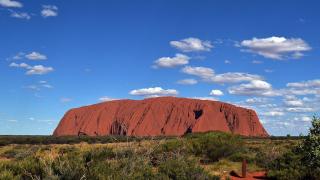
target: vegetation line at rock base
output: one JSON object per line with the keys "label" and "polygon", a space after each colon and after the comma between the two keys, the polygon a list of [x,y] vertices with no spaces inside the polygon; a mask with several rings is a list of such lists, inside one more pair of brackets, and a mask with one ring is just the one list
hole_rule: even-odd
{"label": "vegetation line at rock base", "polygon": [[[117,136],[113,135],[103,136],[63,136],[57,137],[49,135],[0,135],[0,146],[3,146],[13,144],[30,144],[37,145],[35,144],[41,145],[41,144],[45,145],[54,144],[77,144],[82,142],[86,142],[90,144],[97,143],[103,143],[101,144],[107,143],[130,142],[134,141],[153,140],[169,139],[178,138],[175,136],[165,136],[147,137],[125,136]],[[259,140],[257,139],[265,140],[269,139],[276,140],[293,140],[304,139],[304,136],[281,136],[259,137],[251,137],[241,136],[242,139],[253,140]],[[192,133],[195,134],[206,134],[204,133]]]}

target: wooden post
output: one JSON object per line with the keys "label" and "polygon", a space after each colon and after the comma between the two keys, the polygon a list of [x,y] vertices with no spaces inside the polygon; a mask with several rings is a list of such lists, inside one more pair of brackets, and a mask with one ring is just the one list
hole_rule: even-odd
{"label": "wooden post", "polygon": [[243,159],[242,166],[242,177],[245,178],[246,176],[247,168],[247,164],[246,159]]}

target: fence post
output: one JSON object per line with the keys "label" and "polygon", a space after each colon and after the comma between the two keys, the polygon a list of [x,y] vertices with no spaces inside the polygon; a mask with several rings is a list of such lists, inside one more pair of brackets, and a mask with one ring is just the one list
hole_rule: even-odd
{"label": "fence post", "polygon": [[246,159],[243,159],[242,164],[242,177],[245,178],[246,176],[247,168],[247,164]]}

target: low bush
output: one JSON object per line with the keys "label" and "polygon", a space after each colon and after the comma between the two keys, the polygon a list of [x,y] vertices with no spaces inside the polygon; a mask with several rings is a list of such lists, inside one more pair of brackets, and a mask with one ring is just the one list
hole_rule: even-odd
{"label": "low bush", "polygon": [[27,157],[32,156],[37,150],[38,152],[39,147],[34,147],[36,146],[31,147],[17,146],[17,147],[10,149],[1,154],[1,156],[9,159],[23,159]]}
{"label": "low bush", "polygon": [[243,140],[238,136],[226,133],[205,133],[207,134],[203,134],[189,137],[189,141],[190,143],[189,148],[190,152],[197,156],[201,156],[203,157],[205,161],[212,161],[210,162],[218,161],[219,159],[227,157],[237,152],[242,151],[244,147]]}
{"label": "low bush", "polygon": [[183,180],[199,180],[216,179],[216,180],[220,179],[220,178],[216,176],[212,176],[205,172],[200,166],[196,165],[197,163],[184,157],[178,157],[163,162],[159,165],[158,176],[161,179],[169,179],[178,180],[176,179]]}
{"label": "low bush", "polygon": [[175,152],[180,151],[184,148],[184,144],[185,144],[183,140],[181,139],[171,139],[173,140],[168,140],[157,149],[158,152]]}
{"label": "low bush", "polygon": [[289,151],[282,156],[276,159],[269,163],[268,167],[269,171],[268,173],[268,177],[275,179],[288,180],[293,180],[306,179],[304,178],[306,175],[304,166],[301,161],[302,156],[295,152],[291,151]]}
{"label": "low bush", "polygon": [[245,150],[240,151],[239,149],[239,151],[232,154],[228,157],[228,160],[235,162],[241,162],[245,159],[248,163],[254,163],[256,159],[256,157],[252,152],[248,152]]}
{"label": "low bush", "polygon": [[3,170],[5,171],[0,171],[0,179],[3,180],[18,180],[19,178],[14,176],[10,170]]}
{"label": "low bush", "polygon": [[116,156],[112,149],[110,148],[104,148],[98,147],[100,148],[95,148],[91,150],[84,153],[83,157],[86,162],[93,161],[101,161],[113,158]]}

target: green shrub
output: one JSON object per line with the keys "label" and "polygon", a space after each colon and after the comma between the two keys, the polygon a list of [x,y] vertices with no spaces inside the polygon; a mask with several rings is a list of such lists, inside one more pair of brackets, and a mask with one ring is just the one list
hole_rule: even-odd
{"label": "green shrub", "polygon": [[35,157],[30,157],[23,159],[24,160],[18,162],[19,170],[17,171],[20,171],[22,179],[44,179],[42,178],[46,177],[46,173],[45,170],[44,170],[39,158]]}
{"label": "green shrub", "polygon": [[228,157],[228,159],[234,162],[241,162],[245,159],[248,163],[251,163],[255,161],[256,158],[253,154],[252,156],[252,152],[246,152],[244,149],[243,151],[239,151],[232,154]]}
{"label": "green shrub", "polygon": [[304,166],[301,162],[301,160],[302,156],[299,154],[293,151],[289,151],[282,156],[278,158],[271,162],[268,166],[269,171],[268,173],[268,177],[276,179],[286,180],[305,179],[302,177],[306,176]]}
{"label": "green shrub", "polygon": [[66,145],[68,146],[63,146],[59,148],[58,153],[61,154],[66,154],[71,153],[78,152],[78,149],[74,146]]}
{"label": "green shrub", "polygon": [[190,152],[197,156],[202,156],[205,160],[214,161],[212,162],[217,161],[222,158],[227,157],[233,154],[242,150],[244,146],[243,141],[239,136],[231,135],[233,134],[223,133],[209,133],[205,134],[199,135],[192,137],[191,135],[190,141],[189,139],[190,144],[189,148]]}
{"label": "green shrub", "polygon": [[120,150],[122,151],[117,151],[116,150],[115,155],[117,159],[122,158],[129,158],[133,157],[134,153],[132,149],[125,148],[125,149]]}
{"label": "green shrub", "polygon": [[159,144],[161,145],[155,147],[154,152],[153,150],[149,157],[151,162],[153,166],[157,166],[163,161],[167,161],[165,160],[170,159],[177,156],[178,155],[185,155],[188,153],[186,147],[185,141],[182,139],[168,139],[170,140],[166,140],[163,144]]}
{"label": "green shrub", "polygon": [[183,157],[180,157],[168,160],[161,163],[158,170],[158,175],[157,175],[160,179],[187,180],[192,179],[196,180],[207,179],[220,179],[219,177],[215,176],[211,176],[204,171],[200,166],[197,166],[195,161],[189,160],[187,158]]}
{"label": "green shrub", "polygon": [[112,168],[110,164],[106,162],[99,161],[94,163],[93,163],[89,166],[88,173],[86,176],[88,179],[96,180],[103,179],[111,179],[113,173],[115,173],[114,169]]}
{"label": "green shrub", "polygon": [[13,148],[6,151],[0,156],[11,159],[23,159],[27,157],[31,156],[36,152],[38,151],[39,147],[33,146],[29,147],[30,146],[17,146]]}
{"label": "green shrub", "polygon": [[158,150],[161,152],[173,152],[181,150],[183,148],[184,144],[183,140],[179,139],[171,139],[173,140],[168,140],[163,144],[160,146]]}
{"label": "green shrub", "polygon": [[83,157],[86,162],[93,161],[91,160],[98,161],[102,161],[108,159],[114,158],[115,156],[115,154],[111,148],[95,148],[89,151],[84,153]]}
{"label": "green shrub", "polygon": [[119,177],[117,178],[112,178],[115,179],[133,179],[131,180],[138,179],[154,179],[155,177],[155,175],[152,170],[152,166],[148,159],[141,157],[133,156],[135,157],[129,158],[121,159],[117,162],[115,166],[115,170],[116,174],[114,174],[114,177]]}
{"label": "green shrub", "polygon": [[18,152],[16,150],[12,149],[8,150],[1,154],[2,158],[3,157],[11,159],[16,157],[14,156],[16,156]]}
{"label": "green shrub", "polygon": [[8,170],[1,170],[0,173],[0,179],[3,180],[18,180],[19,178],[14,176],[12,172]]}

